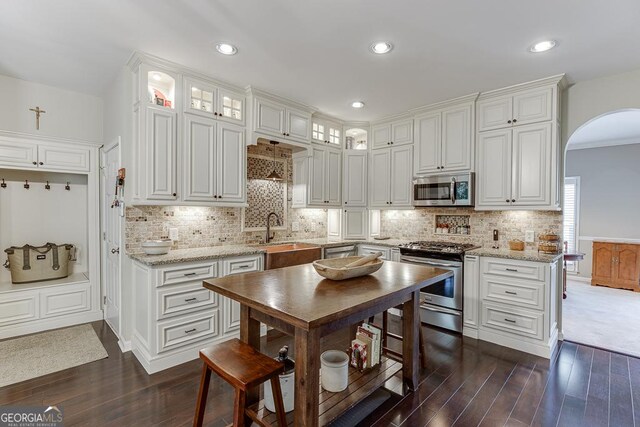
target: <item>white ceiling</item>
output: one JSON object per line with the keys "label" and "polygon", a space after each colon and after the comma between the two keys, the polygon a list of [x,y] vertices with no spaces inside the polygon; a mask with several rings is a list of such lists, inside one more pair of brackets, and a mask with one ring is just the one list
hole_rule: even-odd
{"label": "white ceiling", "polygon": [[572,150],[590,148],[640,143],[640,110],[628,110],[611,113],[597,118],[589,122],[582,126],[571,135],[568,142],[568,149]]}
{"label": "white ceiling", "polygon": [[[548,0],[526,1],[500,0],[347,0],[224,0],[0,0],[0,73],[88,93],[103,95],[119,66],[124,65],[133,50],[140,50],[205,72],[241,86],[249,84],[315,106],[325,113],[351,120],[369,120],[438,101],[566,72],[574,82],[640,67],[640,1],[634,0]],[[537,56],[526,51],[530,44],[545,38],[557,39],[558,48]],[[389,40],[396,46],[389,55],[372,55],[367,48],[375,40]],[[240,52],[231,58],[217,54],[212,47],[216,41],[228,41],[236,45]],[[354,111],[349,104],[356,99],[367,103],[364,109]]]}

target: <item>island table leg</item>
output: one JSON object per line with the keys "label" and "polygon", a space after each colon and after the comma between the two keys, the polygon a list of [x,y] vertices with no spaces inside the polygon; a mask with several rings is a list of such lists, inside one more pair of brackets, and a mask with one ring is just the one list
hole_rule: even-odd
{"label": "island table leg", "polygon": [[320,330],[316,328],[307,331],[296,327],[295,332],[295,383],[294,414],[294,425],[307,427],[318,426],[319,420],[319,382]]}
{"label": "island table leg", "polygon": [[[250,308],[242,303],[241,305],[240,328],[240,340],[250,345],[259,351],[261,350],[260,335],[260,322],[250,317]],[[259,389],[257,387],[251,390],[247,390],[245,397],[245,405],[247,407],[259,401]],[[244,423],[246,426],[250,426],[252,422],[251,418],[244,416]]]}
{"label": "island table leg", "polygon": [[411,391],[416,390],[419,379],[419,334],[420,322],[419,307],[420,291],[412,293],[411,299],[403,304],[403,368],[402,368],[404,383]]}

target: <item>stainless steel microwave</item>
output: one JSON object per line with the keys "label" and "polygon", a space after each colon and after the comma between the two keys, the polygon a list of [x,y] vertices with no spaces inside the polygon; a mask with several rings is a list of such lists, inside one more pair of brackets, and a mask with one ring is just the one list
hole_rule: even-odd
{"label": "stainless steel microwave", "polygon": [[474,206],[475,202],[474,194],[475,178],[474,173],[465,173],[465,174],[422,177],[416,177],[413,181],[413,205],[418,207],[423,206],[437,206],[444,207],[448,206],[452,207],[461,206]]}

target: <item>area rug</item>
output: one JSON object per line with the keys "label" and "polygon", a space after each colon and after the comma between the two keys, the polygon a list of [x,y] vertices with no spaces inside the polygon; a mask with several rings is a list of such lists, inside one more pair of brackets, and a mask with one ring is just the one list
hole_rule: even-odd
{"label": "area rug", "polygon": [[563,302],[563,331],[564,339],[570,341],[602,348],[629,355],[640,357],[640,335],[637,330],[640,323],[640,293],[624,290],[591,285],[587,283],[568,280],[567,286],[568,296]]}
{"label": "area rug", "polygon": [[86,324],[62,329],[49,331],[27,336],[0,341],[0,387],[20,382],[108,357],[107,353],[90,324]]}

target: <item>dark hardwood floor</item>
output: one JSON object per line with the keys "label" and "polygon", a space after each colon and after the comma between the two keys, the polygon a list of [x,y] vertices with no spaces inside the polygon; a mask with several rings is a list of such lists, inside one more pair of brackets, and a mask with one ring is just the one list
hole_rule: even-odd
{"label": "dark hardwood floor", "polygon": [[[640,359],[633,358],[567,342],[563,343],[554,361],[550,361],[506,348],[466,338],[434,328],[424,327],[429,366],[421,372],[421,382],[416,392],[389,402],[365,420],[361,425],[388,426],[567,426],[640,426]],[[57,405],[63,407],[66,426],[80,425],[107,426],[184,426],[191,425],[202,365],[197,360],[148,376],[130,352],[121,354],[114,335],[104,322],[95,322],[93,326],[108,352],[109,358],[10,386],[0,388],[0,405]],[[222,426],[230,423],[233,403],[232,388],[214,375],[211,384],[205,421],[206,426]],[[263,338],[263,352],[275,355],[280,346],[290,341],[289,337],[272,334],[268,340]],[[348,341],[347,331],[341,331],[323,340],[323,348],[343,348]],[[389,389],[400,391],[401,382],[397,377],[387,383]]]}

